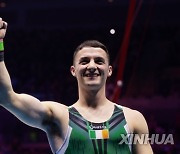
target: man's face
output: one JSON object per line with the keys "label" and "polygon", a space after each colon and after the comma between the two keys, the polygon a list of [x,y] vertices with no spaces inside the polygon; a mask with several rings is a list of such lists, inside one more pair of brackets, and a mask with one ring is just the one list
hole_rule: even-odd
{"label": "man's face", "polygon": [[110,66],[109,65],[107,54],[104,50],[100,48],[88,47],[83,47],[76,55],[74,61],[74,66],[71,66],[71,71],[72,75],[76,77],[78,82],[78,86],[85,88],[89,88],[94,89],[100,88],[105,85],[106,80],[108,76],[111,76],[112,72],[112,67]]}

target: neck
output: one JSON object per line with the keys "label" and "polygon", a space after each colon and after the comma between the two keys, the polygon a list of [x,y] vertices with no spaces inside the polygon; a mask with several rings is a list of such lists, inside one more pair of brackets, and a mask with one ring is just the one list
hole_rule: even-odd
{"label": "neck", "polygon": [[88,90],[80,89],[79,87],[79,99],[77,103],[83,107],[92,107],[94,108],[98,106],[104,105],[108,101],[105,95],[105,87],[102,88],[98,90]]}

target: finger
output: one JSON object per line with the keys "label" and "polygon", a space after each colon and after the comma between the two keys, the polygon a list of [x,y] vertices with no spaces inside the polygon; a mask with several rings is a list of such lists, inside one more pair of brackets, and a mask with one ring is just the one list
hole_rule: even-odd
{"label": "finger", "polygon": [[3,26],[2,27],[3,29],[7,29],[7,24],[8,26],[7,22],[3,22]]}
{"label": "finger", "polygon": [[1,22],[0,23],[0,29],[6,29],[7,27],[7,23],[3,21]]}
{"label": "finger", "polygon": [[0,18],[0,30],[2,26],[3,25],[2,18]]}

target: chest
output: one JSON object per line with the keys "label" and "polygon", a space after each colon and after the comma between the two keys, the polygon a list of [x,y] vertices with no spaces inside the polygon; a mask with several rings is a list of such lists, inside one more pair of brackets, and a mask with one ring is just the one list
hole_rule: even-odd
{"label": "chest", "polygon": [[[114,110],[113,114],[109,120],[101,123],[95,123],[88,121],[78,113],[77,112],[69,114],[69,125],[72,129],[72,131],[69,140],[69,145],[67,150],[68,152],[69,153],[77,151],[83,153],[84,149],[85,150],[87,154],[87,150],[90,153],[95,153],[99,150],[100,153],[102,153],[110,151],[121,151],[123,149],[127,149],[128,151],[128,146],[123,145],[119,145],[119,142],[122,140],[123,136],[127,135],[128,132],[126,128],[126,121],[122,112],[115,112]],[[124,147],[122,149],[122,146],[126,146]]]}
{"label": "chest", "polygon": [[114,111],[114,107],[108,107],[110,108],[97,109],[99,110],[95,109],[97,110],[87,109],[85,110],[81,109],[83,110],[78,110],[77,112],[76,108],[74,113],[80,116],[88,121],[91,121],[96,123],[100,123],[106,121],[110,119]]}

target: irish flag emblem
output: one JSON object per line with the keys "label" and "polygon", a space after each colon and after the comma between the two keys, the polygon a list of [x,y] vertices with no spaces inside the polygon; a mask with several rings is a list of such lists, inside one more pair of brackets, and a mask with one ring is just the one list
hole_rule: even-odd
{"label": "irish flag emblem", "polygon": [[90,139],[108,139],[109,137],[109,130],[108,129],[105,129],[101,130],[89,130],[89,135]]}

